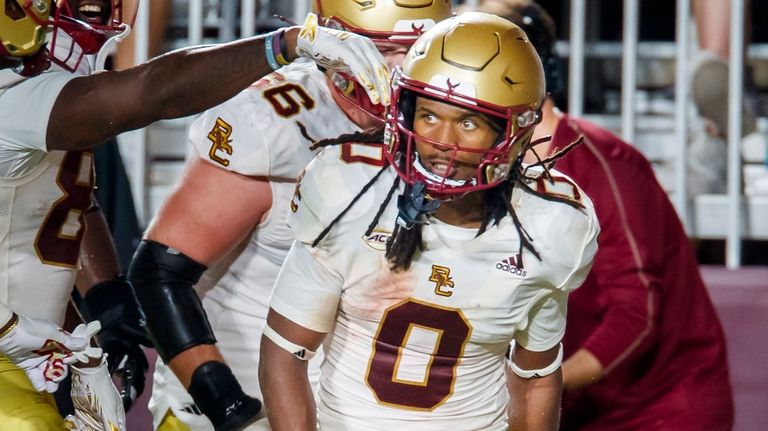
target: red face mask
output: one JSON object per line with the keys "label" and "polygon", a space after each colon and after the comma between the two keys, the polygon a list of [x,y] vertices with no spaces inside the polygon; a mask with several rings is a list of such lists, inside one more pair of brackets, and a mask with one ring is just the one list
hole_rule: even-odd
{"label": "red face mask", "polygon": [[[109,38],[127,31],[133,24],[138,7],[138,0],[135,10],[125,11],[122,0],[60,0],[47,23],[49,29],[53,29],[53,35],[49,48],[51,61],[70,71],[76,70],[85,55],[92,55],[98,53]],[[72,41],[60,41],[60,32],[66,33]]]}

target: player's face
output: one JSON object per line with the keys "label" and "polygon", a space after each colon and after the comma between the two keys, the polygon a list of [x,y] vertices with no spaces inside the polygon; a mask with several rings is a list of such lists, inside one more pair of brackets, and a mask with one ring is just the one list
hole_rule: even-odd
{"label": "player's face", "polygon": [[375,41],[375,45],[386,61],[390,69],[394,69],[395,66],[401,66],[407,53],[409,46],[395,43],[379,41]]}
{"label": "player's face", "polygon": [[[430,99],[417,97],[413,128],[416,136],[415,142],[419,157],[424,167],[433,173],[448,179],[457,180],[467,180],[474,177],[478,165],[481,161],[485,150],[491,148],[496,141],[499,133],[497,128],[484,116],[473,111]],[[446,144],[444,146],[418,138],[420,137]],[[451,163],[455,153],[455,161]]]}
{"label": "player's face", "polygon": [[107,24],[111,15],[111,3],[107,0],[68,0],[69,5],[75,18],[88,24],[101,25]]}

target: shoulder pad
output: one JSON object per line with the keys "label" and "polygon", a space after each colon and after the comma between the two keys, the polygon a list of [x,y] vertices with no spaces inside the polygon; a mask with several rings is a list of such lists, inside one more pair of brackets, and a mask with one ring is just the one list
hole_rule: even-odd
{"label": "shoulder pad", "polygon": [[[299,182],[291,204],[292,213],[289,218],[289,223],[297,239],[311,244],[322,230],[332,222],[360,193],[362,189],[384,166],[384,145],[345,144],[327,148],[320,153],[307,167]],[[374,205],[376,193],[372,190],[361,195],[343,218],[344,224],[357,219],[362,215],[368,214]]]}
{"label": "shoulder pad", "polygon": [[[551,180],[541,177],[528,183],[533,193],[520,193],[520,200],[514,203],[523,227],[533,238],[533,243],[540,255],[544,265],[551,269],[548,273],[553,286],[566,291],[572,290],[579,286],[587,276],[597,249],[597,240],[600,230],[599,223],[591,200],[571,178],[555,170],[550,170]],[[538,174],[542,171],[529,171],[529,176]]]}

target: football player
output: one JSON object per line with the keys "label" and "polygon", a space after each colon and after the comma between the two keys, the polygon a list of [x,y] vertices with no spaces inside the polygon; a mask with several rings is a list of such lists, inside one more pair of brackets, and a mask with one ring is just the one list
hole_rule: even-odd
{"label": "football player", "polygon": [[[97,53],[108,39],[124,33],[128,28],[121,18],[134,15],[122,9],[120,1],[73,0],[58,2],[47,0],[0,0],[0,105],[0,201],[3,209],[0,263],[3,269],[0,300],[11,312],[0,325],[12,329],[15,316],[46,320],[53,328],[62,324],[64,312],[80,264],[87,271],[90,266],[85,261],[111,254],[109,241],[100,250],[82,246],[89,243],[90,221],[104,223],[92,200],[93,173],[88,148],[118,133],[143,126],[155,120],[192,114],[229,98],[268,71],[275,55],[284,63],[303,55],[332,68],[340,68],[365,83],[366,94],[377,102],[387,85],[386,63],[369,40],[350,33],[320,28],[310,21],[305,28],[291,27],[285,31],[280,44],[268,45],[270,37],[256,37],[217,46],[182,49],[125,71],[90,74],[92,61],[85,56]],[[101,320],[104,328],[98,339],[110,355],[110,364],[133,363],[133,383],[126,393],[129,401],[139,393],[143,384],[143,354],[138,344],[145,342],[130,287],[117,271],[93,264],[100,272],[82,275],[91,285],[77,284],[84,292],[84,318]],[[245,410],[259,410],[254,403],[211,404],[224,420]],[[21,390],[33,401],[18,404],[36,411],[44,404],[34,401],[38,394],[28,381]],[[24,372],[3,359],[4,378]],[[60,428],[62,420],[53,409],[51,416],[50,428]],[[16,381],[1,380],[0,387],[18,386]],[[42,429],[42,424],[29,422],[30,429]],[[44,413],[25,415],[16,416],[43,417]],[[95,243],[104,245],[104,240],[93,238]],[[11,423],[0,419],[1,426]]]}
{"label": "football player", "polygon": [[[378,145],[364,144],[358,137],[342,136],[310,163],[296,191],[289,222],[297,239],[277,278],[261,345],[260,378],[272,430],[356,429],[377,430],[410,429],[555,430],[557,425],[561,384],[560,361],[567,295],[585,279],[594,256],[599,229],[591,202],[570,179],[548,168],[521,165],[522,154],[527,150],[546,89],[541,63],[525,34],[516,25],[490,14],[468,13],[441,22],[417,39],[394,78],[392,102],[384,131],[377,132]],[[316,408],[306,379],[306,361],[324,340],[325,360],[322,365]],[[505,353],[512,339],[517,345],[511,354],[516,381],[508,394],[504,374]]]}
{"label": "football player", "polygon": [[[260,399],[261,393],[256,366],[259,355],[259,337],[267,314],[269,291],[293,239],[286,222],[296,177],[321,146],[322,140],[383,125],[383,105],[369,102],[359,80],[347,74],[318,69],[314,64],[294,64],[277,70],[227,102],[204,113],[192,126],[188,138],[195,152],[180,183],[155,217],[134,257],[129,276],[148,315],[150,330],[168,332],[168,327],[181,328],[178,317],[157,306],[156,292],[172,291],[179,306],[185,310],[188,328],[157,348],[168,368],[158,361],[150,406],[157,429],[212,430],[211,422],[202,413],[210,387],[192,384],[194,375],[230,369],[247,394]],[[371,38],[390,65],[399,64],[419,34],[453,13],[449,0],[417,2],[408,5],[392,0],[383,0],[368,4],[338,0],[315,1],[311,7],[324,25],[351,31]],[[319,358],[309,366],[315,382]],[[218,391],[226,393],[227,382],[221,379]],[[197,295],[191,287],[197,283]]]}

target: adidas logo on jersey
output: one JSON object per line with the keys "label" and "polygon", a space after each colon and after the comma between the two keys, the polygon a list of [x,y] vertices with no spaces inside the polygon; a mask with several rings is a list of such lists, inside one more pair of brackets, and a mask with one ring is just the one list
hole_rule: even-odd
{"label": "adidas logo on jersey", "polygon": [[377,251],[385,251],[386,247],[386,243],[391,236],[391,232],[378,228],[373,230],[371,234],[362,238],[366,245],[373,249]]}
{"label": "adidas logo on jersey", "polygon": [[521,256],[517,255],[518,256],[511,256],[507,258],[496,264],[496,268],[503,271],[522,277],[526,277],[527,273],[523,268]]}

